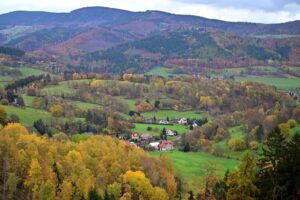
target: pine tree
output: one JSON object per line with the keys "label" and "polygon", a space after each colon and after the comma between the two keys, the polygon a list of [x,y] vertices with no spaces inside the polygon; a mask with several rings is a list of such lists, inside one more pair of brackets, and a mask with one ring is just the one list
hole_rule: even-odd
{"label": "pine tree", "polygon": [[275,130],[270,133],[267,139],[266,146],[263,150],[262,157],[259,162],[259,169],[258,173],[257,184],[260,190],[259,199],[300,199],[300,137],[297,133],[291,140],[286,140],[283,134],[281,134],[279,128],[275,128]]}

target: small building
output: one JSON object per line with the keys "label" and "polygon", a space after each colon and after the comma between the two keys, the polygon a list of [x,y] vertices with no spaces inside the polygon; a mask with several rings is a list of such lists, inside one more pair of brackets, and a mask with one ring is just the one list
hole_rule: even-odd
{"label": "small building", "polygon": [[170,123],[166,120],[160,120],[159,123],[160,124],[166,125]]}
{"label": "small building", "polygon": [[140,139],[139,138],[139,134],[137,133],[132,133],[131,135],[131,139],[134,140]]}
{"label": "small building", "polygon": [[152,124],[153,123],[153,119],[144,119],[144,123]]}
{"label": "small building", "polygon": [[145,133],[140,135],[140,139],[145,140],[149,140],[153,137],[150,135],[151,134]]}
{"label": "small building", "polygon": [[148,145],[150,145],[150,147],[156,150],[160,150],[159,149],[160,142],[152,142]]}
{"label": "small building", "polygon": [[159,146],[159,150],[162,151],[172,151],[173,149],[173,142],[170,140],[162,140],[161,142],[160,140]]}
{"label": "small building", "polygon": [[186,118],[182,118],[177,122],[180,124],[187,124],[187,119]]}
{"label": "small building", "polygon": [[172,130],[168,129],[166,129],[166,135],[171,136],[175,136],[176,134],[176,132]]}
{"label": "small building", "polygon": [[198,126],[198,124],[194,122],[192,126],[193,126],[193,128],[199,127]]}

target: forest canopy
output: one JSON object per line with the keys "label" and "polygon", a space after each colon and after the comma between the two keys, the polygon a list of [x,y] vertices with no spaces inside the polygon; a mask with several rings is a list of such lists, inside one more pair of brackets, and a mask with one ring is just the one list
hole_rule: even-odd
{"label": "forest canopy", "polygon": [[71,142],[64,133],[58,134],[51,138],[46,137],[48,136],[41,137],[29,132],[25,127],[20,124],[9,124],[0,130],[0,183],[1,187],[0,191],[3,199],[15,199],[21,196],[25,199],[106,199],[132,199],[147,199],[164,200],[174,197],[176,193],[176,184],[170,163],[166,158],[160,159],[156,159],[146,154],[143,150],[136,148],[132,145],[123,141],[119,141],[107,136],[96,136],[84,141],[77,143]]}

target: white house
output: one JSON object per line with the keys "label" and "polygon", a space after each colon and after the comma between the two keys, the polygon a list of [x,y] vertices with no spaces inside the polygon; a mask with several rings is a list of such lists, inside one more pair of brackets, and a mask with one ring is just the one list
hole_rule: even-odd
{"label": "white house", "polygon": [[193,128],[199,127],[198,126],[198,124],[194,122],[192,126],[193,126]]}
{"label": "white house", "polygon": [[187,119],[186,118],[182,118],[177,122],[180,124],[187,124]]}
{"label": "white house", "polygon": [[166,120],[161,120],[160,119],[159,124],[162,124],[165,125],[170,123]]}
{"label": "white house", "polygon": [[171,136],[175,136],[176,134],[176,132],[172,130],[168,129],[166,129],[166,135]]}
{"label": "white house", "polygon": [[160,142],[151,142],[149,145],[156,150],[160,149],[159,148],[159,146]]}

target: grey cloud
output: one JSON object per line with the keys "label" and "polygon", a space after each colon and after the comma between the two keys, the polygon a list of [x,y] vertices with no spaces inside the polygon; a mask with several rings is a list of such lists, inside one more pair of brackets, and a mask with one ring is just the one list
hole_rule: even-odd
{"label": "grey cloud", "polygon": [[242,9],[261,10],[269,12],[279,11],[284,10],[288,10],[294,6],[300,6],[300,0],[175,0],[175,1],[183,3],[202,4],[204,4],[216,7],[223,8],[233,8]]}

